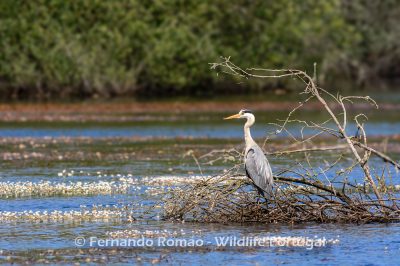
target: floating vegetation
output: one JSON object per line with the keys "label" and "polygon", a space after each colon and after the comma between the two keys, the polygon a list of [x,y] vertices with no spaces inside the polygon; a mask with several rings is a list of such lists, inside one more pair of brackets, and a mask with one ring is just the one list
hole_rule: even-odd
{"label": "floating vegetation", "polygon": [[0,222],[27,222],[25,221],[34,222],[68,222],[91,221],[107,221],[124,220],[130,222],[135,220],[134,216],[134,211],[131,206],[102,206],[94,206],[90,209],[83,208],[79,210],[59,211],[60,210],[48,211],[31,211],[33,210],[25,211],[0,211]]}
{"label": "floating vegetation", "polygon": [[161,262],[170,263],[171,259],[169,253],[172,251],[162,253],[161,255],[157,253],[146,253],[148,250],[141,248],[136,249],[122,248],[108,248],[104,249],[92,248],[83,248],[79,249],[73,246],[73,248],[49,249],[41,249],[17,251],[11,250],[0,250],[0,263],[8,265],[12,264],[15,265],[74,265],[89,264],[114,264],[118,265],[123,264],[140,264],[153,265]]}
{"label": "floating vegetation", "polygon": [[[320,247],[328,245],[334,245],[340,243],[339,237],[327,239],[325,237],[319,238],[316,236],[312,237],[298,236],[275,236],[268,233],[264,233],[262,234],[247,234],[236,237],[214,237],[213,241],[207,241],[207,245],[210,246],[216,245],[218,247],[238,247],[242,246],[251,247],[251,246],[258,247],[304,247],[310,249],[314,247]],[[116,239],[135,239],[144,238],[148,239],[155,238],[164,238],[175,239],[179,238],[184,243],[185,240],[196,238],[201,240],[204,245],[204,241],[200,238],[204,233],[200,230],[194,230],[186,231],[182,229],[180,230],[169,230],[166,229],[162,230],[121,230],[106,233],[107,236]]]}
{"label": "floating vegetation", "polygon": [[[129,174],[125,176],[121,174],[112,175],[108,176],[101,172],[96,172],[97,177],[102,178],[110,177],[118,179],[115,181],[93,181],[89,182],[75,181],[62,182],[44,181],[33,182],[29,181],[19,182],[0,182],[0,198],[42,197],[63,196],[76,196],[101,195],[124,194],[131,192],[139,191],[145,188],[143,192],[153,196],[161,194],[176,186],[180,186],[188,184],[194,184],[200,181],[205,181],[212,176],[159,176],[133,177]],[[69,171],[64,170],[57,175],[61,177],[70,177],[75,173],[73,170]]]}
{"label": "floating vegetation", "polygon": [[122,182],[130,184],[145,184],[149,186],[173,186],[187,184],[194,184],[200,181],[205,181],[210,178],[212,177],[210,176],[198,176],[194,175],[188,176],[177,176],[169,175],[167,176],[147,176],[137,179],[139,178],[127,178],[123,177],[119,179]]}
{"label": "floating vegetation", "polygon": [[121,230],[109,232],[106,233],[107,236],[114,238],[134,238],[145,237],[149,238],[168,237],[175,237],[189,235],[194,235],[199,236],[203,233],[202,232],[201,230],[192,230],[188,232],[183,229],[179,230],[166,230],[168,229],[160,230],[141,230],[130,229],[126,230]]}
{"label": "floating vegetation", "polygon": [[91,195],[106,195],[123,193],[127,193],[131,189],[135,189],[135,187],[127,183],[111,181],[85,182],[64,182],[60,183],[56,182],[44,181],[34,182],[26,181],[24,182],[0,182],[0,198],[12,198],[31,197],[68,196]]}

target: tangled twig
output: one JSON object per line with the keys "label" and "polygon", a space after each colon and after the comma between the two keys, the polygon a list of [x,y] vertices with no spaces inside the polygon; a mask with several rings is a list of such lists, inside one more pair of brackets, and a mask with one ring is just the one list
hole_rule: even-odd
{"label": "tangled twig", "polygon": [[[398,171],[400,165],[387,155],[368,146],[368,141],[364,123],[368,118],[363,114],[356,114],[353,119],[358,130],[356,136],[348,135],[349,114],[345,106],[357,100],[363,100],[378,108],[377,103],[368,96],[347,96],[335,95],[317,86],[316,81],[304,71],[288,69],[273,69],[251,68],[244,69],[236,65],[228,57],[219,62],[211,64],[211,68],[247,79],[254,78],[296,78],[305,84],[305,89],[300,93],[306,95],[306,99],[300,102],[288,115],[285,119],[275,124],[278,128],[273,134],[287,133],[291,142],[284,150],[266,153],[271,156],[287,157],[293,164],[276,172],[274,193],[267,200],[259,198],[248,179],[240,174],[240,162],[243,155],[235,150],[214,151],[199,158],[213,162],[223,159],[238,162],[235,167],[221,176],[216,176],[200,182],[171,190],[164,198],[164,219],[192,220],[206,222],[265,222],[269,223],[280,222],[290,223],[307,222],[355,222],[359,223],[400,221],[399,197],[400,185],[386,182],[386,177],[391,175],[387,162]],[[302,120],[293,116],[305,105],[312,101],[317,101],[328,116],[321,122]],[[381,175],[371,174],[370,158],[372,154],[385,162]],[[327,136],[342,143],[331,146],[315,145],[313,142],[322,136]],[[301,125],[301,138],[294,137],[286,126],[290,124]],[[333,161],[321,160],[319,152],[343,151],[332,155],[335,157]],[[361,167],[364,177],[362,182],[357,181],[354,174],[357,167]],[[341,113],[334,114],[332,104],[340,106]],[[314,132],[311,136],[303,134],[306,127]],[[298,155],[304,155],[303,161],[299,159]]]}

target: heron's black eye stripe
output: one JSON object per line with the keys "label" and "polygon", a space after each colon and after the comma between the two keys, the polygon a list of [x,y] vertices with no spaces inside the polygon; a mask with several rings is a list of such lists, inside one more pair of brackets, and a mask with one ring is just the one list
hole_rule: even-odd
{"label": "heron's black eye stripe", "polygon": [[252,113],[252,111],[248,110],[242,110],[242,113]]}

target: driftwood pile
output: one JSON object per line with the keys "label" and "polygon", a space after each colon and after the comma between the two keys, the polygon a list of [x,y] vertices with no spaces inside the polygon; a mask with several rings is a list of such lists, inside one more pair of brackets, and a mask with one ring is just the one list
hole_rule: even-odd
{"label": "driftwood pile", "polygon": [[[234,150],[214,152],[202,157],[213,163],[228,156],[238,163],[231,169],[220,175],[201,180],[196,183],[173,189],[164,197],[164,219],[189,220],[203,222],[218,222],[222,223],[235,222],[290,223],[313,222],[329,223],[334,222],[353,223],[386,222],[400,221],[400,186],[398,180],[399,164],[387,155],[369,146],[364,123],[368,119],[364,113],[358,113],[351,116],[346,107],[356,101],[364,101],[370,104],[372,108],[378,108],[376,102],[368,96],[347,96],[335,95],[317,86],[316,77],[310,77],[305,71],[286,69],[274,70],[253,68],[243,69],[232,63],[229,58],[222,58],[221,62],[211,64],[212,69],[246,79],[255,78],[282,78],[289,77],[297,79],[305,84],[305,89],[301,93],[304,97],[297,107],[290,112],[286,119],[275,124],[277,130],[273,134],[285,133],[291,143],[283,150],[272,153],[268,156],[286,156],[287,161],[293,161],[291,166],[275,171],[274,193],[267,198],[261,198],[252,187],[250,182],[242,173],[241,162],[241,153]],[[311,102],[317,102],[326,114],[324,121],[308,121],[296,116],[304,105]],[[287,127],[292,124],[300,125],[301,131],[300,137],[296,137]],[[326,139],[332,138],[335,146],[318,145],[320,138]],[[358,132],[354,135],[349,134],[349,119],[353,120]],[[371,158],[378,158],[381,163],[378,167],[371,164]],[[330,154],[330,160],[322,159],[321,152]],[[307,131],[313,134],[302,134]],[[265,142],[269,141],[269,135]]]}

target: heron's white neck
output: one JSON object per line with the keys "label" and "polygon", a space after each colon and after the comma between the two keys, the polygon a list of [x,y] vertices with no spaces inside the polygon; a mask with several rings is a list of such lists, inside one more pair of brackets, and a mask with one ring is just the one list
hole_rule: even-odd
{"label": "heron's white neck", "polygon": [[253,114],[246,114],[246,118],[247,120],[244,126],[244,134],[246,146],[247,147],[251,146],[254,142],[255,143],[251,135],[250,128],[254,123],[255,122],[255,118]]}

